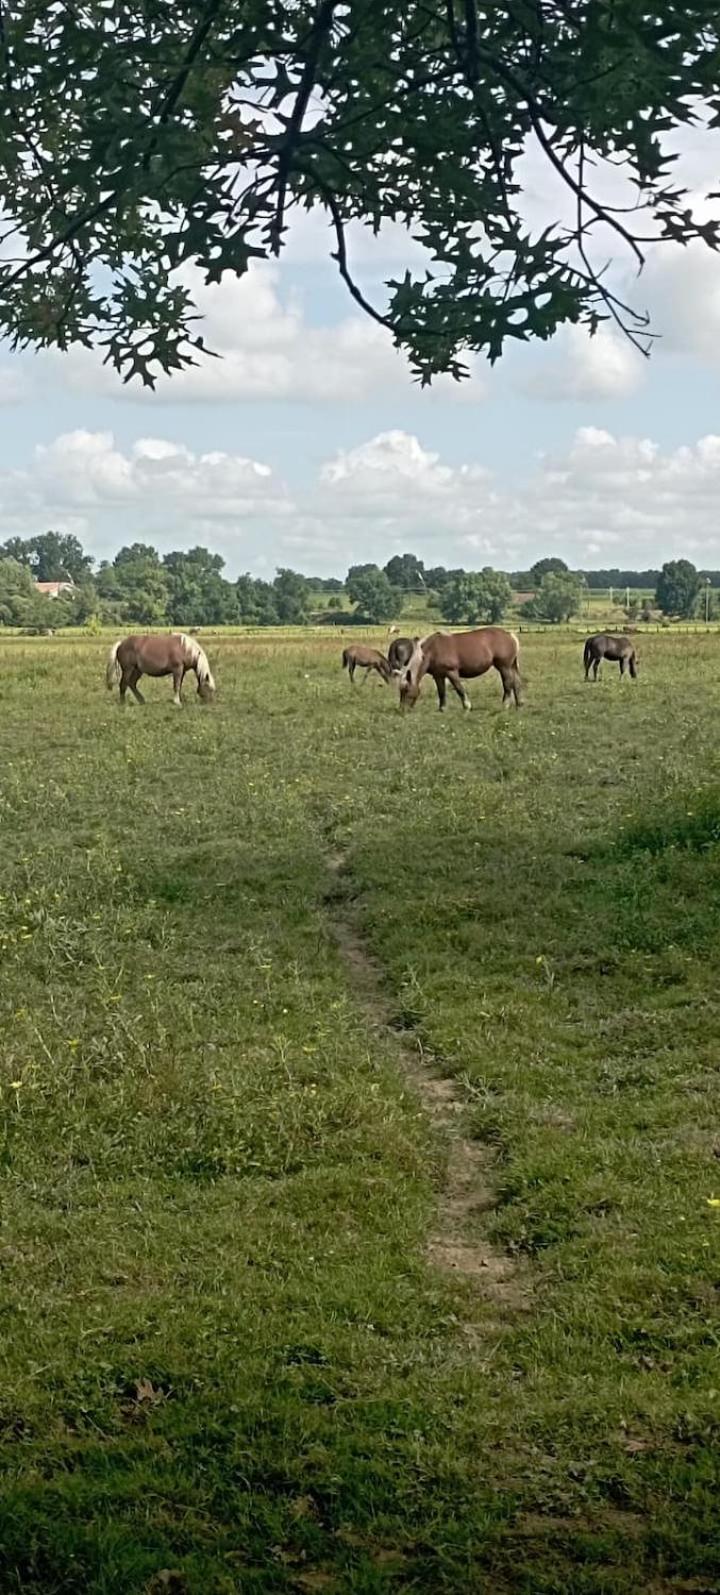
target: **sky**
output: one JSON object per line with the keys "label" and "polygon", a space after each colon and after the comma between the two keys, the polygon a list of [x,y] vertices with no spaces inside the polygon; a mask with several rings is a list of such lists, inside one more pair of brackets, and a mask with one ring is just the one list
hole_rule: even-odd
{"label": "sky", "polygon": [[[640,281],[628,278],[628,262],[618,259],[614,280],[651,318],[659,337],[649,362],[607,326],[592,340],[580,329],[561,330],[550,343],[515,347],[493,369],[479,361],[466,384],[443,379],[421,392],[384,331],[353,306],[329,257],[332,241],[321,216],[310,216],[294,227],[284,259],[208,289],[196,284],[206,343],[223,356],[159,383],[154,394],[123,384],[89,351],[14,355],[0,345],[0,537],[56,529],[74,532],[98,560],[135,541],[151,542],[162,552],[202,544],[222,554],[230,577],[246,571],[269,578],[285,564],[310,574],[343,576],[350,564],[411,550],[431,565],[524,569],[542,555],[559,554],[572,566],[654,566],[683,555],[701,565],[720,566],[720,258],[701,245],[652,247]],[[381,305],[384,282],[421,256],[402,230],[390,227],[376,241],[357,230],[351,236],[352,266],[364,289]],[[698,132],[676,139],[679,173],[706,214],[716,202],[706,197],[720,186],[720,134]],[[529,222],[541,228],[565,204],[544,164],[530,153],[523,169],[523,205]]]}

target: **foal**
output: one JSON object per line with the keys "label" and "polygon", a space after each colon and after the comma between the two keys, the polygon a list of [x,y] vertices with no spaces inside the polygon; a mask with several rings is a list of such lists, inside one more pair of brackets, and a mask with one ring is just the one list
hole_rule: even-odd
{"label": "foal", "polygon": [[355,669],[360,668],[365,668],[365,683],[371,671],[376,671],[387,684],[391,680],[391,670],[387,658],[380,652],[366,645],[351,645],[343,650],[342,659],[342,667],[348,669],[350,680],[354,681]]}

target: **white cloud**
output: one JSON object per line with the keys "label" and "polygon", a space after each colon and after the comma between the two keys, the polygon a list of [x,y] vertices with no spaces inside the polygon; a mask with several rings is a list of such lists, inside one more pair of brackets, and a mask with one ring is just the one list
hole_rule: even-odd
{"label": "white cloud", "polygon": [[525,392],[539,399],[577,402],[622,399],[637,391],[647,376],[647,362],[639,351],[622,335],[601,327],[593,338],[583,327],[573,326],[560,330],[553,340],[548,354],[534,361],[529,373],[518,384]]}
{"label": "white cloud", "polygon": [[452,465],[410,433],[394,429],[332,456],[294,503],[266,464],[220,451],[196,453],[183,444],[156,437],[140,437],[129,449],[121,448],[110,433],[72,432],[36,449],[29,466],[0,475],[3,526],[28,533],[52,525],[77,532],[97,555],[113,551],[123,542],[149,538],[164,550],[201,541],[225,554],[231,572],[241,568],[266,569],[283,562],[338,573],[360,558],[384,561],[394,552],[415,548],[429,563],[522,567],[544,552],[557,552],[574,564],[609,563],[648,565],[685,553],[699,564],[720,564],[720,436],[711,434],[669,452],[647,437],[617,437],[605,427],[578,428],[567,448],[533,462],[528,452],[518,459],[518,478],[506,489],[480,461]]}
{"label": "white cloud", "polygon": [[150,536],[165,548],[200,540],[224,549],[233,549],[246,523],[251,525],[280,523],[294,511],[285,486],[274,478],[268,465],[237,455],[216,451],[197,454],[184,445],[152,437],[139,438],[127,453],[121,449],[110,433],[77,430],[36,448],[30,467],[0,473],[0,524],[29,533],[51,524],[84,537],[97,555],[116,550],[120,543]]}
{"label": "white cloud", "polygon": [[[491,562],[520,567],[545,551],[558,552],[577,565],[595,562],[653,564],[684,553],[699,563],[720,563],[720,524],[716,515],[720,488],[720,438],[710,434],[691,445],[665,452],[651,438],[618,438],[606,429],[588,425],[577,430],[568,449],[540,460],[536,470],[506,490],[478,463],[451,467],[412,436],[401,432],[385,433],[350,451],[341,452],[324,466],[311,517],[291,529],[298,550],[327,559],[333,547],[350,549],[350,558],[384,558],[402,548],[414,548],[434,563],[473,565]],[[530,466],[528,455],[519,465]]]}

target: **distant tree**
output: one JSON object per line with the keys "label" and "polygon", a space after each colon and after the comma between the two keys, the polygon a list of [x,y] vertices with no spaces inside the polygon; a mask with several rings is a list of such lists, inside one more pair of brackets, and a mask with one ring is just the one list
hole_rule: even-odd
{"label": "distant tree", "polygon": [[309,594],[309,584],[305,577],[287,568],[279,568],[273,583],[275,598],[275,604],[280,623],[284,625],[301,625],[307,623],[307,614]]}
{"label": "distant tree", "polygon": [[397,611],[398,603],[397,589],[393,587],[384,571],[375,566],[366,569],[364,573],[356,576],[347,585],[348,595],[357,607],[357,611],[369,624],[378,624],[393,617]]}
{"label": "distant tree", "polygon": [[546,574],[563,573],[568,572],[568,566],[561,558],[554,556],[542,558],[535,562],[528,573],[531,586],[538,588]]}
{"label": "distant tree", "polygon": [[254,578],[247,573],[238,578],[235,584],[235,596],[239,621],[243,624],[255,626],[273,626],[279,624],[279,617],[276,605],[276,597],[273,585],[263,580]]}
{"label": "distant tree", "polygon": [[586,581],[588,587],[593,590],[605,590],[612,587],[616,589],[625,587],[646,589],[650,588],[654,590],[660,573],[658,569],[648,569],[636,571],[618,568],[605,568],[578,572]]}
{"label": "distant tree", "polygon": [[57,602],[38,593],[29,566],[11,557],[0,557],[0,624],[27,627],[50,627],[62,620],[62,610],[58,608]]}
{"label": "distant tree", "polygon": [[119,619],[142,625],[161,624],[166,622],[169,591],[167,576],[161,564],[157,551],[149,545],[134,543],[119,550],[112,565],[103,565],[98,573],[96,584],[99,598],[104,601],[103,607],[106,614],[108,604]]}
{"label": "distant tree", "polygon": [[39,581],[52,581],[69,579],[78,584],[84,581],[91,572],[93,563],[92,557],[85,553],[80,542],[74,535],[49,531],[27,539],[16,537],[10,538],[0,549],[0,557],[6,556],[28,565],[34,578]]}
{"label": "distant tree", "polygon": [[456,576],[440,589],[439,598],[439,606],[441,614],[444,619],[453,623],[469,622],[474,615],[476,607],[476,576],[472,573],[464,573]]}
{"label": "distant tree", "polygon": [[230,624],[239,618],[235,586],[222,577],[224,561],[220,555],[211,553],[203,547],[196,547],[188,551],[177,551],[166,555],[162,562],[168,585],[167,615],[171,623],[190,626]]}
{"label": "distant tree", "polygon": [[495,570],[490,567],[485,567],[480,574],[483,585],[483,605],[482,616],[493,624],[501,620],[512,600],[512,587],[506,575],[502,572]]}
{"label": "distant tree", "polygon": [[480,572],[456,574],[440,591],[439,605],[443,618],[453,622],[466,622],[472,624],[482,620],[495,622],[501,619],[512,599],[512,590],[506,575],[487,566]]}
{"label": "distant tree", "polygon": [[340,578],[331,577],[322,579],[317,582],[319,590],[329,593],[336,594],[342,592],[344,584]]}
{"label": "distant tree", "polygon": [[694,615],[701,586],[701,578],[693,563],[685,559],[664,562],[657,583],[655,597],[656,603],[664,615],[688,618]]}
{"label": "distant tree", "polygon": [[3,625],[11,625],[22,624],[23,604],[31,604],[36,597],[33,580],[29,567],[13,557],[0,557],[0,616]]}
{"label": "distant tree", "polygon": [[412,553],[405,553],[393,556],[384,567],[384,572],[393,587],[406,592],[410,592],[425,588],[424,563]]}
{"label": "distant tree", "polygon": [[379,566],[375,563],[369,562],[350,566],[346,578],[344,586],[352,602],[352,587],[356,579],[370,573],[379,572]]}
{"label": "distant tree", "polygon": [[580,576],[567,570],[546,572],[532,601],[525,608],[525,612],[530,617],[558,623],[568,620],[580,610],[585,592],[585,584]]}

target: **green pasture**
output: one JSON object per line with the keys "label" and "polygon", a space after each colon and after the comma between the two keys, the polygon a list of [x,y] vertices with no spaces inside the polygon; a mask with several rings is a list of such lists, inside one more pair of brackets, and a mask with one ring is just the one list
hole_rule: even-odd
{"label": "green pasture", "polygon": [[[302,1595],[416,1595],[664,1595],[720,1589],[720,1148],[718,1069],[720,1022],[720,641],[715,634],[643,636],[636,684],[606,665],[597,686],[583,682],[581,635],[556,630],[522,639],[527,707],[503,717],[496,677],[471,685],[474,712],[437,714],[431,682],[410,716],[378,678],[351,688],[339,665],[340,637],[320,632],[204,636],[219,686],[216,704],[172,709],[169,682],[147,683],[147,706],[122,709],[103,684],[106,638],[72,637],[0,640],[0,1287],[0,1591],[29,1595]],[[447,1184],[461,1140],[482,1158],[483,1188],[457,1219],[477,1268],[450,1268],[428,1244],[448,1218]],[[429,1110],[431,1078],[456,1082],[443,1128]]]}

